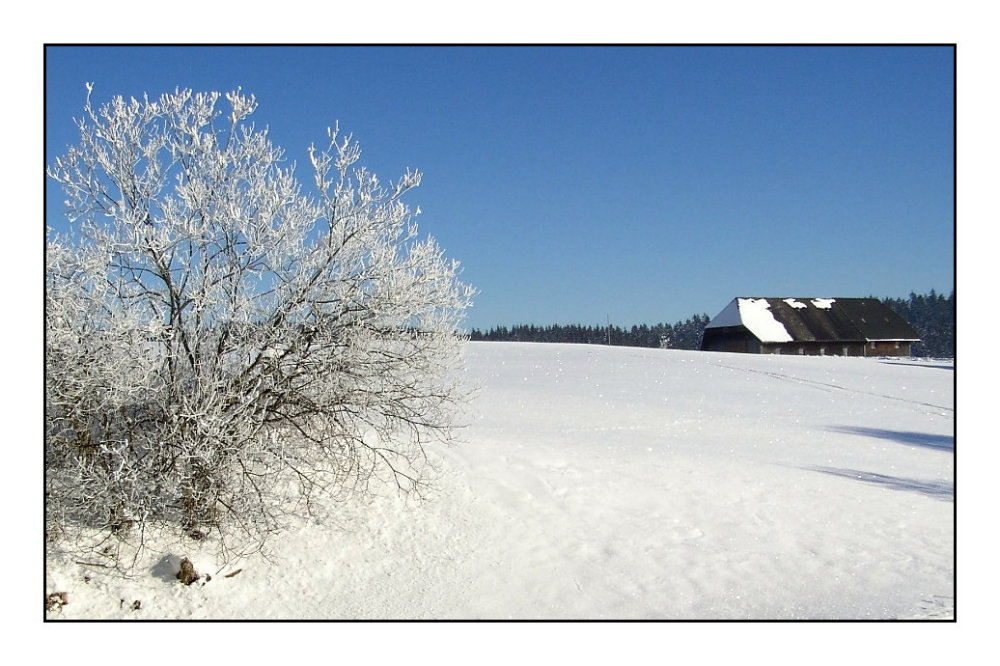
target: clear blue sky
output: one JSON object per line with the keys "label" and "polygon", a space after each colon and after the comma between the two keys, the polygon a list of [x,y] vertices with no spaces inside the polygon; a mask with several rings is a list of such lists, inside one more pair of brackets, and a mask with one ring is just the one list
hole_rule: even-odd
{"label": "clear blue sky", "polygon": [[[954,51],[949,47],[681,47],[162,47],[48,47],[46,55],[46,163],[77,141],[71,119],[81,114],[86,81],[94,81],[97,103],[116,95],[158,95],[177,87],[225,91],[240,86],[261,102],[255,117],[298,164],[300,179],[309,184],[307,145],[323,143],[326,128],[337,122],[361,143],[364,163],[386,181],[413,167],[424,172],[424,182],[408,199],[424,211],[417,221],[464,267],[463,278],[481,291],[465,325],[483,329],[499,324],[630,324],[678,321],[696,313],[717,314],[734,296],[896,296],[954,289]],[[46,206],[49,226],[62,226],[60,192],[49,185]]]}

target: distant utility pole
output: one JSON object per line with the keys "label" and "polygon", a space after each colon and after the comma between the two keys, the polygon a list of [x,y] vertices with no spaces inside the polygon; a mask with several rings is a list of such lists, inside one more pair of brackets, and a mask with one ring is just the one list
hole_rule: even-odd
{"label": "distant utility pole", "polygon": [[608,313],[607,316],[606,334],[607,340],[607,346],[611,346],[610,323],[610,316]]}

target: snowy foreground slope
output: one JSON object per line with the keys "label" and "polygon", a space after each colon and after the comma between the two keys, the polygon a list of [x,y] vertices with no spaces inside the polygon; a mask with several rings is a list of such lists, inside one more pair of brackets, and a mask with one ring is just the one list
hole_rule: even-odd
{"label": "snowy foreground slope", "polygon": [[[70,604],[48,618],[187,618],[598,619],[846,619],[951,618],[954,611],[954,371],[948,362],[744,355],[567,345],[469,343],[466,352],[468,378],[481,389],[469,408],[461,446],[432,451],[438,463],[436,487],[425,503],[391,495],[331,508],[334,522],[304,523],[274,543],[274,562],[253,558],[221,567],[196,548],[151,553],[134,578],[121,580],[55,556],[47,562],[46,592],[66,592]],[[173,579],[179,557],[187,555],[212,581],[185,586]]]}

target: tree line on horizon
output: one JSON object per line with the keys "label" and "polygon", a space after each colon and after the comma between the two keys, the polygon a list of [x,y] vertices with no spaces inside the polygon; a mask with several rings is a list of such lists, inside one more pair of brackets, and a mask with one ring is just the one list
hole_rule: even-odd
{"label": "tree line on horizon", "polygon": [[[688,319],[671,324],[661,323],[650,325],[643,324],[624,327],[613,325],[546,325],[522,324],[511,326],[499,325],[484,331],[474,328],[470,331],[470,341],[552,342],[695,350],[700,349],[704,330],[711,318],[706,314],[696,314]],[[882,302],[909,322],[922,340],[912,346],[913,356],[938,357],[955,357],[955,295],[953,290],[948,298],[932,289],[926,294],[911,293],[908,298],[879,298]]]}
{"label": "tree line on horizon", "polygon": [[629,328],[613,325],[556,325],[539,326],[531,324],[522,324],[509,327],[500,325],[483,332],[474,328],[470,334],[470,341],[481,341],[556,342],[641,347],[656,347],[693,350],[700,348],[703,332],[711,318],[706,314],[696,314],[682,322],[672,324],[634,325]]}

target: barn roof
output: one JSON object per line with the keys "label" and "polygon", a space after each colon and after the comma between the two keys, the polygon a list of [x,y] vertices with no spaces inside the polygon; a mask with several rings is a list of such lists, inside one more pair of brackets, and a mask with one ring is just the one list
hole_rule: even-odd
{"label": "barn roof", "polygon": [[917,341],[919,337],[907,322],[878,299],[870,298],[754,298],[738,297],[708,323],[707,328],[743,326],[763,342],[822,341]]}

